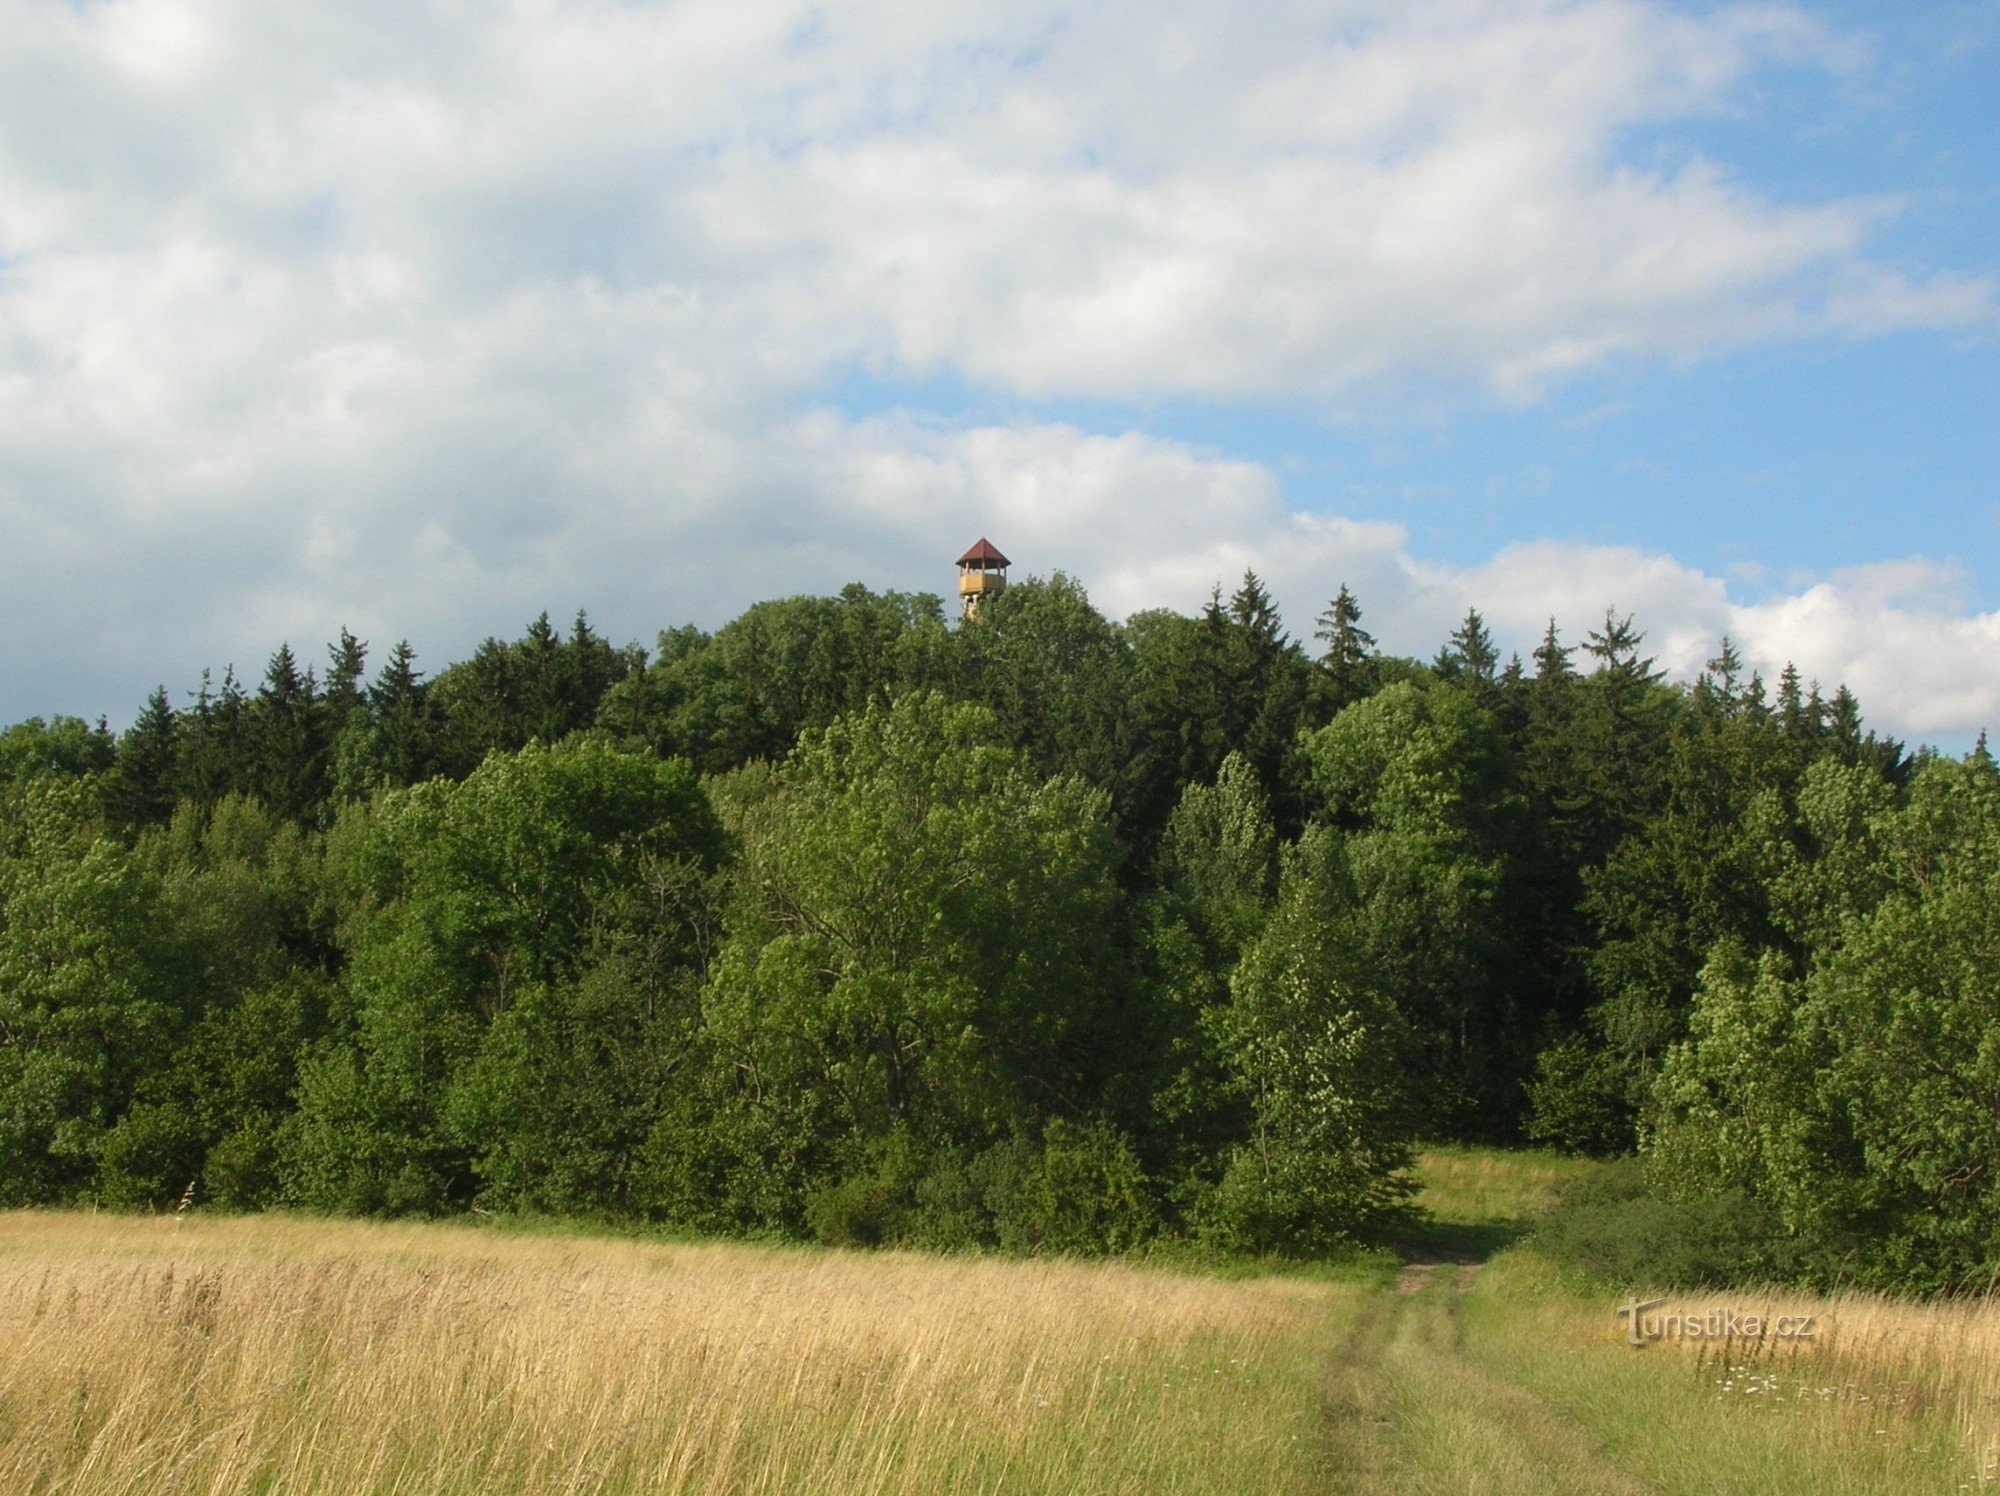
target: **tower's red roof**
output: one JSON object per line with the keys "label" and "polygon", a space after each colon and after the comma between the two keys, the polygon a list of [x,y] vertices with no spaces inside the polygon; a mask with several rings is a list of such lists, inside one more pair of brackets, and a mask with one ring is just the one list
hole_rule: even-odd
{"label": "tower's red roof", "polygon": [[1008,559],[982,536],[956,563],[962,566],[980,565],[1006,567],[1011,565]]}

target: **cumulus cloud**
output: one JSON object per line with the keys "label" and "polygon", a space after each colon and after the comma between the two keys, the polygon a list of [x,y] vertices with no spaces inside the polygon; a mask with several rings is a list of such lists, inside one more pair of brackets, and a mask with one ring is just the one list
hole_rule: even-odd
{"label": "cumulus cloud", "polygon": [[[1866,59],[1796,6],[1748,4],[1686,12],[1649,0],[1258,0],[953,0],[933,5],[745,0],[727,6],[528,0],[493,7],[327,0],[0,0],[0,612],[12,639],[8,712],[125,709],[153,682],[352,626],[380,642],[407,633],[444,658],[540,606],[586,605],[621,637],[690,615],[713,622],[755,597],[847,581],[922,586],[970,530],[1027,531],[1117,608],[1193,601],[1247,564],[1280,576],[1296,608],[1345,577],[1434,640],[1464,597],[1574,587],[1576,567],[1529,546],[1465,576],[1412,559],[1396,528],[1296,512],[1268,469],[1142,431],[1108,436],[1038,419],[965,427],[912,415],[852,421],[823,400],[843,372],[946,378],[1000,397],[1366,400],[1435,387],[1520,403],[1618,360],[1694,360],[1753,340],[1992,324],[1990,283],[1880,262],[1871,238],[1895,205],[1875,200],[1780,201],[1705,159],[1635,163],[1621,149],[1630,131],[1722,111],[1766,68],[1856,69]],[[1930,615],[1844,578],[1772,606],[1769,639],[1823,639],[1830,665],[1893,646],[1832,620],[1868,607],[1920,634]],[[1671,560],[1603,555],[1625,607],[1675,599]],[[1717,582],[1702,578],[1673,614],[1705,625],[1730,607]],[[1956,722],[1984,699],[1953,676],[1923,698]]]}

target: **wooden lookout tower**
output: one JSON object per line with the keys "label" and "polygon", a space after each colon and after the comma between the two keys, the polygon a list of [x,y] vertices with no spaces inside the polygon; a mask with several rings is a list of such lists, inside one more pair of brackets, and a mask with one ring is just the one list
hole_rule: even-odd
{"label": "wooden lookout tower", "polygon": [[985,599],[999,594],[1006,588],[1006,570],[1011,562],[982,536],[957,562],[960,572],[958,587],[962,618],[968,620],[977,616]]}

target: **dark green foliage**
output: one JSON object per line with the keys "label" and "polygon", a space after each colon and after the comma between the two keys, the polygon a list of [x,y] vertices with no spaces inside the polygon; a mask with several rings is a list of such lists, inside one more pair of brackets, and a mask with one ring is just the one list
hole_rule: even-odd
{"label": "dark green foliage", "polygon": [[274,1168],[278,1135],[292,1108],[300,1052],[323,1031],[333,990],[329,967],[336,958],[322,900],[321,862],[316,842],[248,797],[231,796],[211,808],[184,805],[169,825],[141,837],[133,859],[157,881],[160,917],[172,951],[168,974],[191,1017],[188,1027],[142,1079],[133,1108],[107,1136],[98,1194],[109,1203],[171,1203],[193,1182],[199,1198],[248,1208],[276,1199]]}
{"label": "dark green foliage", "polygon": [[1493,638],[1477,609],[1469,609],[1466,617],[1433,662],[1433,668],[1441,679],[1464,688],[1483,706],[1492,709],[1498,705],[1497,676],[1499,657]]}
{"label": "dark green foliage", "polygon": [[591,725],[605,696],[637,663],[632,652],[616,649],[593,633],[583,612],[578,612],[567,639],[557,633],[545,613],[536,618],[520,641],[509,644],[488,638],[469,661],[449,667],[430,683],[425,700],[434,722],[437,767],[456,778],[467,775],[493,750],[515,751],[534,739],[551,744]]}
{"label": "dark green foliage", "polygon": [[1318,682],[1325,715],[1332,715],[1367,696],[1377,681],[1376,640],[1360,626],[1362,608],[1344,583],[1317,621],[1315,637],[1326,646],[1320,662],[1324,671]]}
{"label": "dark green foliage", "polygon": [[1692,1282],[1749,1270],[1933,1288],[1982,1281],[1996,1270],[2000,776],[1985,748],[1956,763],[1869,732],[1852,695],[1784,672],[1769,693],[1727,641],[1691,688],[1663,682],[1631,620],[1610,613],[1574,653],[1554,631],[1507,665],[1475,610],[1427,664],[1381,652],[1345,586],[1319,620],[1318,659],[1291,639],[1255,575],[1197,612],[1106,620],[1071,578],[1019,581],[956,629],[935,597],[845,590],[759,604],[717,630],[669,629],[651,656],[546,618],[425,680],[406,642],[379,661],[343,629],[317,671],[281,645],[252,690],[227,669],[176,710],[159,689],[122,736],[63,717],[0,731],[0,1201],[250,1207],[578,1213],[843,1242],[1052,1253],[1122,1250],[1168,1234],[1250,1252],[1321,1252],[1395,1222],[1413,1138],[1533,1138],[1586,1153],[1639,1152],[1650,1194],[1625,1175],[1550,1227],[1556,1250],[1597,1270]]}
{"label": "dark green foliage", "polygon": [[117,739],[115,767],[110,781],[109,800],[114,817],[129,829],[163,823],[171,816],[177,801],[178,720],[169,703],[165,686],[156,689],[131,727]]}
{"label": "dark green foliage", "polygon": [[1523,1131],[1531,1141],[1572,1153],[1606,1156],[1632,1147],[1635,1124],[1630,1079],[1616,1057],[1576,1034],[1542,1048],[1536,1059],[1536,1072],[1528,1088],[1528,1114]]}
{"label": "dark green foliage", "polygon": [[690,991],[677,976],[693,955],[693,914],[685,896],[717,859],[720,833],[687,767],[578,739],[491,758],[460,785],[443,780],[384,794],[366,809],[358,847],[344,870],[351,1023],[305,1065],[286,1180],[289,1193],[304,1202],[338,1209],[437,1210],[484,1195],[509,1206],[559,1209],[617,1205],[626,1190],[625,1170],[656,1118],[647,1108],[688,1044]]}
{"label": "dark green foliage", "polygon": [[1318,798],[1342,843],[1352,895],[1338,915],[1408,1029],[1416,1092],[1426,1097],[1423,1126],[1435,1135],[1504,1134],[1516,1102],[1515,1088],[1528,1060],[1520,1042],[1533,976],[1513,943],[1510,849],[1518,844],[1525,811],[1497,721],[1461,689],[1398,683],[1348,708],[1303,742]]}
{"label": "dark green foliage", "polygon": [[[974,1147],[1086,1106],[1104,1080],[1105,1045],[1124,986],[1116,954],[1099,936],[1119,919],[1113,843],[1101,793],[1071,779],[1040,780],[983,709],[923,694],[846,718],[805,741],[757,796],[738,798],[732,820],[744,847],[739,890],[702,1004],[710,1040],[729,1056],[746,1136],[814,1140],[788,1164],[798,1197],[852,1172],[888,1138],[906,1134],[925,1149]],[[764,1171],[780,1148],[765,1144],[741,1166]]]}
{"label": "dark green foliage", "polygon": [[1048,581],[1031,580],[1008,589],[985,605],[975,626],[960,630],[950,662],[953,692],[991,709],[1008,741],[1028,755],[1041,775],[1067,774],[1107,789],[1121,805],[1136,791],[1129,773],[1130,646],[1119,630],[1092,607],[1081,586],[1059,573]]}
{"label": "dark green foliage", "polygon": [[1649,1189],[1637,1160],[1624,1159],[1608,1166],[1599,1175],[1568,1187],[1556,1209],[1535,1230],[1534,1244],[1554,1259],[1614,1288],[1689,1289],[1771,1280],[1794,1275],[1798,1266],[1797,1247],[1787,1239],[1774,1212],[1739,1188],[1719,1189],[1670,1202]]}
{"label": "dark green foliage", "polygon": [[1249,574],[1225,605],[1218,591],[1198,619],[1160,613],[1139,614],[1126,625],[1132,643],[1131,732],[1127,834],[1136,851],[1147,853],[1186,785],[1211,781],[1230,752],[1240,753],[1252,768],[1283,825],[1297,826],[1299,814],[1294,741],[1306,714],[1312,678],[1310,665],[1282,628],[1267,592],[1254,574]]}

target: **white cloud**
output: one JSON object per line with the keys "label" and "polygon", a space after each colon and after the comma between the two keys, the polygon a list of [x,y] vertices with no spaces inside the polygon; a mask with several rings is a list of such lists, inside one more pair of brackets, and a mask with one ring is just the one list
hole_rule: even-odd
{"label": "white cloud", "polygon": [[[1620,152],[1632,128],[1719,112],[1765,67],[1854,68],[1852,50],[1794,6],[1742,5],[1684,13],[1648,0],[1330,0],[1017,0],[908,5],[741,0],[728,6],[527,0],[503,6],[219,0],[0,1],[0,617],[10,636],[9,712],[128,708],[151,683],[353,626],[381,643],[406,632],[443,658],[542,605],[588,604],[621,637],[691,614],[713,621],[758,596],[865,580],[921,586],[969,528],[1028,534],[1116,608],[1199,601],[1209,582],[1256,563],[1308,609],[1344,577],[1429,648],[1476,582],[1511,597],[1510,572],[1573,588],[1577,573],[1530,546],[1467,576],[1412,560],[1397,529],[1295,513],[1266,469],[1145,433],[1103,437],[1032,419],[965,430],[908,416],[852,422],[812,404],[843,370],[946,376],[1004,396],[1359,399],[1436,385],[1520,402],[1616,359],[1689,360],[1757,338],[1992,324],[1990,284],[1879,263],[1870,238],[1892,203],[1778,200],[1702,160],[1632,165]],[[1768,628],[1873,661],[1861,634],[1833,626],[1860,584],[1831,578]],[[1678,578],[1665,558],[1597,557],[1626,607],[1670,602]],[[1920,631],[1923,609],[1866,603]],[[1972,701],[1946,680],[1926,700]]]}
{"label": "white cloud", "polygon": [[1354,589],[1383,648],[1427,659],[1474,606],[1506,647],[1528,655],[1551,619],[1587,668],[1580,646],[1610,611],[1633,615],[1646,636],[1645,651],[1675,678],[1691,680],[1729,635],[1748,664],[1773,681],[1789,662],[1830,693],[1843,682],[1858,693],[1872,722],[1902,735],[1964,745],[1983,726],[2000,723],[2000,613],[1967,614],[1956,566],[1917,558],[1852,568],[1748,600],[1733,597],[1725,579],[1643,548],[1540,541],[1509,545],[1477,567],[1444,566],[1413,555],[1401,526],[1292,512],[1268,469],[1135,434],[1110,439],[1059,426],[953,429],[888,419],[848,425],[825,415],[809,424],[807,468],[839,474],[840,512],[870,516],[861,550],[903,577],[944,573],[942,561],[976,533],[988,532],[1031,571],[1067,570],[1087,582],[1098,605],[1117,617],[1153,605],[1194,611],[1218,583],[1226,593],[1251,569],[1269,585],[1296,637],[1309,637],[1315,618],[1343,583]]}

